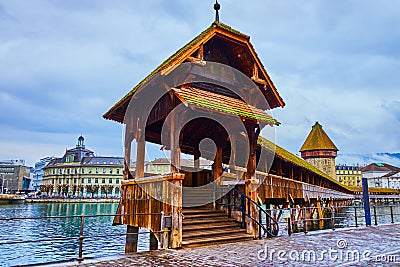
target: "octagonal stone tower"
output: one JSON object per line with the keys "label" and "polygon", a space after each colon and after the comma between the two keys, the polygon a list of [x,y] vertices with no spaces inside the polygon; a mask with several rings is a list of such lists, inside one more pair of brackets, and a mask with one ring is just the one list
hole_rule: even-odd
{"label": "octagonal stone tower", "polygon": [[322,126],[317,122],[316,122],[300,150],[302,158],[314,166],[327,174],[332,177],[336,179],[335,157],[336,159],[338,149],[322,128]]}

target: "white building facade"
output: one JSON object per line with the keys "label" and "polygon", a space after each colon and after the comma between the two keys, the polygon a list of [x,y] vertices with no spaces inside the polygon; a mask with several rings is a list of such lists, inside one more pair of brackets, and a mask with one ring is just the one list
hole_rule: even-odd
{"label": "white building facade", "polygon": [[119,197],[120,193],[120,185],[123,178],[123,163],[124,159],[121,157],[109,157],[95,156],[93,151],[85,148],[84,142],[84,138],[80,136],[76,147],[72,149],[67,150],[62,158],[56,158],[50,161],[43,169],[43,182],[40,187],[40,191],[48,195],[56,196],[93,197]]}
{"label": "white building facade", "polygon": [[55,157],[45,157],[36,162],[32,173],[32,182],[33,190],[37,192],[40,190],[40,186],[42,185],[43,177],[44,172],[43,169],[49,162],[55,159]]}
{"label": "white building facade", "polygon": [[388,164],[382,163],[374,163],[361,168],[362,176],[363,178],[367,178],[369,187],[385,188],[400,189],[400,168]]}

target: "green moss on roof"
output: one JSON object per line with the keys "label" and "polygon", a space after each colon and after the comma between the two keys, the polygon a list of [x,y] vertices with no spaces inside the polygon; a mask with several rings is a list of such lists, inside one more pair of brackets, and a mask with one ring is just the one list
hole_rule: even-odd
{"label": "green moss on roof", "polygon": [[331,150],[338,151],[337,147],[334,144],[323,129],[321,125],[317,122],[316,122],[300,150],[300,152],[306,151],[319,150]]}
{"label": "green moss on roof", "polygon": [[179,95],[179,97],[183,98],[187,103],[201,107],[239,116],[239,117],[253,119],[276,125],[280,124],[278,121],[270,116],[262,110],[247,104],[241,100],[228,97],[228,96],[221,95],[193,88],[184,88],[180,89],[174,89],[175,93]]}
{"label": "green moss on roof", "polygon": [[289,162],[300,167],[316,174],[338,185],[347,190],[349,190],[350,189],[346,186],[338,182],[335,178],[331,177],[317,168],[307,162],[299,157],[293,154],[277,145],[263,137],[260,136],[258,139],[258,145],[259,145],[263,148],[271,151],[275,151],[275,156],[281,158],[281,159]]}

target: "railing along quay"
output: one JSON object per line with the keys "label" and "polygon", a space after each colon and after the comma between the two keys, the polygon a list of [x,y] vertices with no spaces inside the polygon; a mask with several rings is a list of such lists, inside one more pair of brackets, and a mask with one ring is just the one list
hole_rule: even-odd
{"label": "railing along quay", "polygon": [[[10,217],[0,218],[0,223],[6,221],[31,220],[65,219],[76,218],[80,218],[79,232],[76,236],[70,237],[59,237],[25,240],[12,241],[0,242],[0,250],[1,246],[10,245],[30,243],[65,242],[63,241],[77,240],[79,244],[76,260],[81,263],[84,259],[84,240],[100,238],[109,237],[115,237],[133,235],[143,235],[151,233],[149,231],[134,233],[119,233],[115,234],[95,235],[85,235],[85,218],[111,217],[115,217],[120,216],[120,217],[139,216],[156,215],[160,215],[162,224],[169,230],[164,230],[152,233],[161,235],[166,233],[169,240],[170,230],[170,225],[164,223],[171,217],[163,213],[146,213],[124,214],[110,214],[88,215],[76,215],[54,216],[25,217]],[[68,261],[75,260],[73,259],[65,259]]]}
{"label": "railing along quay", "polygon": [[[365,221],[364,206],[333,206],[331,207],[320,207],[321,211],[324,216],[322,217],[318,217],[314,215],[317,208],[313,207],[292,208],[284,209],[277,209],[278,212],[290,212],[290,215],[285,219],[287,224],[287,231],[289,235],[296,232],[302,232],[307,233],[311,230],[323,230],[330,229],[334,230],[338,228],[346,228],[357,227],[365,225]],[[373,224],[376,226],[380,224],[396,223],[400,222],[400,205],[371,205],[371,216],[373,219]],[[302,214],[312,214],[312,216],[305,216]]]}

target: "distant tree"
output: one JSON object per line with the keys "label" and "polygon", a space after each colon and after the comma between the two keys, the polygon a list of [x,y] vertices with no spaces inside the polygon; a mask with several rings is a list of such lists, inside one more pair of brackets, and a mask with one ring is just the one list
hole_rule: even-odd
{"label": "distant tree", "polygon": [[78,196],[80,196],[82,192],[82,196],[83,195],[83,191],[81,190],[85,187],[81,184],[79,184],[78,187]]}
{"label": "distant tree", "polygon": [[47,192],[47,185],[42,184],[41,186],[40,184],[40,191],[43,192]]}
{"label": "distant tree", "polygon": [[61,195],[62,189],[62,185],[60,184],[59,183],[56,187],[56,191],[59,196]]}
{"label": "distant tree", "polygon": [[72,191],[71,189],[73,195],[75,195],[78,190],[78,185],[73,185],[72,187]]}
{"label": "distant tree", "polygon": [[54,187],[54,185],[53,184],[50,184],[46,185],[46,192],[48,196],[52,194]]}
{"label": "distant tree", "polygon": [[62,192],[63,196],[66,196],[68,192],[69,186],[68,184],[63,184],[62,187]]}
{"label": "distant tree", "polygon": [[86,187],[86,192],[88,192],[92,193],[92,185],[88,185],[84,186]]}
{"label": "distant tree", "polygon": [[113,185],[102,185],[101,188],[101,190],[105,193],[106,197],[107,199],[108,197],[108,195],[111,194],[114,187]]}
{"label": "distant tree", "polygon": [[89,192],[91,193],[91,197],[94,198],[95,191],[96,192],[98,192],[99,186],[100,185],[86,185],[86,189],[88,193]]}
{"label": "distant tree", "polygon": [[95,193],[98,193],[98,191],[100,187],[99,185],[93,185],[92,188],[92,192],[93,190],[92,194],[92,198],[93,198]]}

